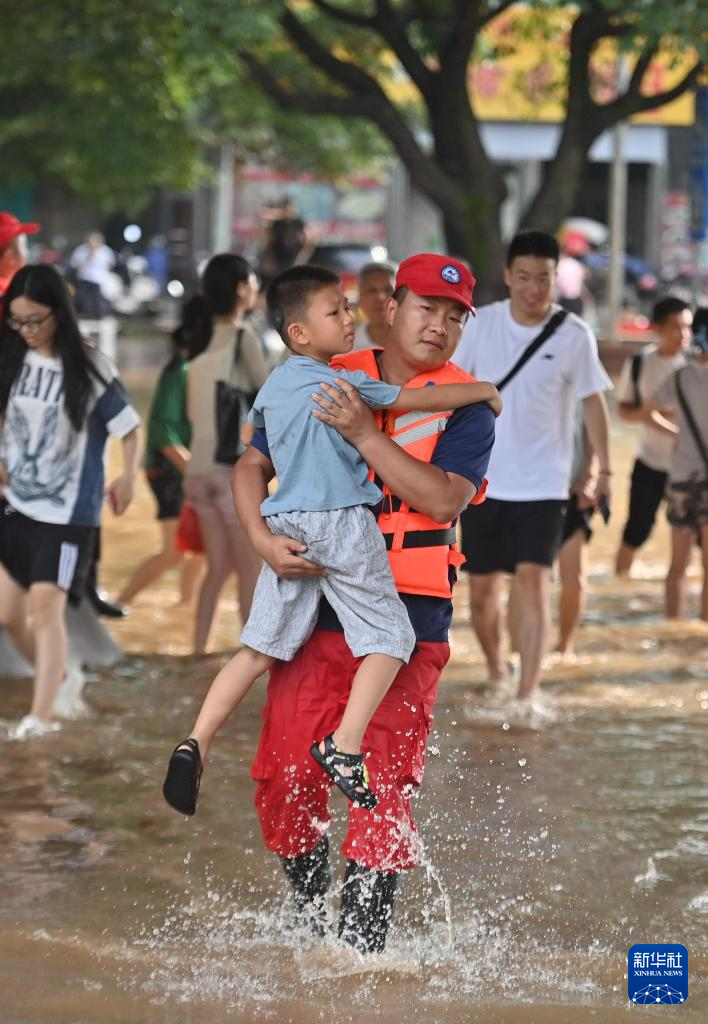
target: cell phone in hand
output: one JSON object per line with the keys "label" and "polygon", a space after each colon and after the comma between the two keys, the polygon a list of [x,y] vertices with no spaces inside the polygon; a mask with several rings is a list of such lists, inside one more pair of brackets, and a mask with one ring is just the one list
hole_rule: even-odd
{"label": "cell phone in hand", "polygon": [[116,514],[117,508],[117,496],[114,490],[109,490],[106,496],[109,506],[114,514]]}
{"label": "cell phone in hand", "polygon": [[608,501],[605,495],[602,495],[598,502],[598,508],[605,524],[608,524],[611,514],[611,509]]}

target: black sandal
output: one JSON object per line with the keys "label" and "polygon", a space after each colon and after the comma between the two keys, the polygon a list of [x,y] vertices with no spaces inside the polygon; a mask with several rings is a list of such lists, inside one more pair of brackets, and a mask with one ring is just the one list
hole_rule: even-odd
{"label": "black sandal", "polygon": [[[310,753],[350,801],[356,805],[369,810],[377,807],[378,799],[369,786],[368,774],[363,755],[346,753],[337,748],[331,733],[323,739],[325,754],[320,751],[318,743],[314,743],[310,749]],[[339,771],[339,766],[351,768],[351,775],[345,775]]]}
{"label": "black sandal", "polygon": [[163,787],[164,798],[174,809],[185,815],[194,815],[203,768],[197,740],[193,738],[188,738],[180,743],[172,753]]}

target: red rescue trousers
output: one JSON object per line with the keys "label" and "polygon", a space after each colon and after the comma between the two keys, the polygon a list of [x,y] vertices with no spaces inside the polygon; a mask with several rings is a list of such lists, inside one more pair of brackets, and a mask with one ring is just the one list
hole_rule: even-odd
{"label": "red rescue trousers", "polygon": [[[271,671],[261,737],[251,774],[258,784],[255,801],[267,847],[284,858],[310,853],[328,830],[331,781],[309,752],[311,745],[333,731],[340,721],[360,659],[353,658],[342,633],[317,630],[291,662],[278,662]],[[422,782],[426,747],[440,675],[449,657],[449,645],[444,642],[419,642],[409,664],[402,667],[370,723],[363,742],[370,783],[380,802],[374,811],[350,807],[348,832],[342,849],[345,857],[372,869],[397,873],[420,865],[420,849],[410,805],[412,792]]]}

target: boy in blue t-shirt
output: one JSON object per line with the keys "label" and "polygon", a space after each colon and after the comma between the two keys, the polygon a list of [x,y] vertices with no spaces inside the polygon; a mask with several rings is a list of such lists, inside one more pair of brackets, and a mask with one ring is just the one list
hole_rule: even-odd
{"label": "boy in blue t-shirt", "polygon": [[[498,415],[502,402],[493,384],[475,382],[406,389],[389,385],[362,372],[334,371],[328,361],[353,348],[354,318],[335,274],[312,265],[291,268],[272,281],[267,294],[270,317],[293,355],[273,371],[257,396],[248,420],[255,428],[266,428],[271,459],[278,475],[278,490],[260,506],[271,532],[294,538],[307,547],[308,557],[327,569],[323,576],[294,579],[279,578],[267,563],[261,570],[248,620],[241,634],[242,647],[218,674],[207,695],[191,735],[173,751],[163,789],[166,800],[181,813],[194,814],[203,762],[214,736],[254,683],[277,660],[291,660],[314,630],[322,594],[337,613],[353,656],[362,657],[340,725],[320,743],[314,742],[310,752],[350,800],[370,810],[378,801],[369,786],[361,745],[366,727],[402,665],[408,662],[415,644],[415,635],[391,574],[385,543],[371,510],[381,499],[381,490],[370,480],[367,466],[357,448],[313,415],[313,398],[322,383],[334,384],[343,379],[356,387],[363,401],[371,407],[433,412],[487,401]],[[471,275],[466,304],[471,309]]]}

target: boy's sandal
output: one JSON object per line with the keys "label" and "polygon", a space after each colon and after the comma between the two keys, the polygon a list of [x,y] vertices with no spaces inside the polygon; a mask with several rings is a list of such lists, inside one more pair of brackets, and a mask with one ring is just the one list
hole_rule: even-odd
{"label": "boy's sandal", "polygon": [[[343,752],[337,748],[331,733],[323,739],[324,753],[319,750],[319,743],[314,743],[310,749],[310,753],[350,801],[359,806],[370,810],[377,807],[378,799],[369,786],[368,774],[363,755]],[[344,774],[339,770],[343,767],[349,768],[352,774]]]}
{"label": "boy's sandal", "polygon": [[172,753],[163,787],[163,794],[167,802],[180,813],[191,816],[195,813],[196,805],[203,768],[197,739],[189,738],[180,743]]}

